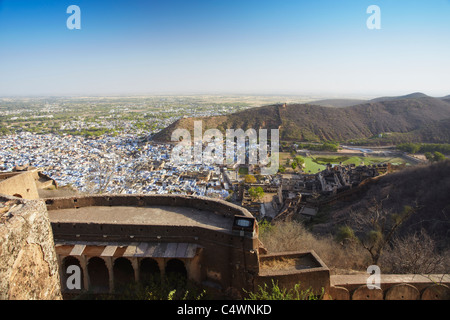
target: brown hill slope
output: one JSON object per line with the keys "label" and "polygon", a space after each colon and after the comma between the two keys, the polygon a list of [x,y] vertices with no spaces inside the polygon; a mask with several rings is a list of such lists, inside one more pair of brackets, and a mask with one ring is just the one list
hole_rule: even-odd
{"label": "brown hill slope", "polygon": [[395,135],[391,135],[391,141],[411,142],[413,143],[418,141],[438,143],[448,143],[450,140],[450,118],[430,123],[422,126],[418,129],[407,133]]}
{"label": "brown hill slope", "polygon": [[216,128],[223,131],[228,128],[233,129],[241,128],[245,130],[249,128],[280,129],[281,140],[304,141],[347,141],[351,139],[365,139],[385,132],[404,133],[415,131],[416,142],[441,142],[448,139],[437,136],[429,141],[429,136],[421,136],[421,128],[428,127],[428,131],[439,124],[439,121],[450,118],[450,104],[442,100],[430,97],[419,97],[421,98],[392,100],[376,102],[371,102],[344,108],[332,108],[306,104],[275,105],[249,109],[230,115],[199,118],[183,118],[174,123],[153,137],[154,141],[170,141],[172,132],[177,128],[184,128],[192,131],[194,120],[203,120],[203,129]]}
{"label": "brown hill slope", "polygon": [[245,130],[249,128],[259,129],[263,128],[270,129],[278,129],[282,122],[280,118],[278,106],[268,106],[249,109],[225,116],[202,117],[194,118],[182,118],[161,131],[152,138],[155,141],[171,141],[172,132],[177,129],[186,129],[190,131],[193,138],[194,122],[197,121],[202,121],[202,127],[203,131],[210,129],[220,129],[224,134],[226,129],[237,129],[241,128]]}
{"label": "brown hill slope", "polygon": [[395,212],[401,212],[404,206],[415,206],[416,201],[419,209],[408,218],[397,232],[399,236],[404,236],[418,232],[423,228],[434,240],[438,248],[445,250],[450,248],[450,160],[427,165],[416,166],[381,177],[378,181],[369,185],[350,199],[337,203],[326,209],[329,213],[327,217],[328,222],[314,225],[313,231],[321,234],[325,233],[336,232],[339,227],[345,225],[355,228],[357,221],[357,212],[366,212],[375,197],[379,201],[389,196],[387,200],[383,200],[383,207],[391,209]]}

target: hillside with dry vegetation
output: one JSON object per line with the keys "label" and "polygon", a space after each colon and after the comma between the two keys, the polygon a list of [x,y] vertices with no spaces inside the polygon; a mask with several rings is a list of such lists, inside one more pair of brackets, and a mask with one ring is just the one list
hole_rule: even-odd
{"label": "hillside with dry vegetation", "polygon": [[223,132],[227,129],[250,128],[280,129],[281,139],[291,141],[346,141],[362,139],[366,139],[383,134],[395,143],[412,141],[419,142],[450,142],[450,133],[447,126],[450,116],[450,104],[446,100],[423,96],[413,98],[397,99],[370,102],[343,108],[333,108],[307,104],[274,105],[248,109],[231,115],[194,118],[184,118],[177,121],[154,136],[153,141],[171,141],[171,133],[178,128],[187,129],[193,132],[193,121],[202,121],[204,130],[212,128],[217,128]]}
{"label": "hillside with dry vegetation", "polygon": [[327,217],[325,223],[314,224],[312,228],[316,233],[326,233],[337,230],[339,226],[346,225],[356,229],[356,219],[359,214],[363,214],[376,203],[383,203],[383,208],[399,215],[407,205],[415,210],[410,216],[398,229],[398,235],[404,236],[425,230],[436,242],[437,247],[443,249],[450,249],[450,159],[436,163],[411,167],[382,177],[359,193],[355,193],[352,199],[339,202],[322,210]]}

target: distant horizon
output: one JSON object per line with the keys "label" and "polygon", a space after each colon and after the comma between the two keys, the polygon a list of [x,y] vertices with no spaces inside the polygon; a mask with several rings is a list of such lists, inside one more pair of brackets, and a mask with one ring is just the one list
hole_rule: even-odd
{"label": "distant horizon", "polygon": [[21,95],[0,95],[0,99],[41,98],[100,98],[105,97],[109,98],[120,97],[129,97],[131,98],[146,97],[183,96],[189,97],[208,96],[225,96],[230,97],[234,96],[239,97],[282,97],[284,96],[289,97],[331,99],[345,99],[366,100],[384,97],[399,97],[417,93],[421,93],[433,98],[442,98],[450,96],[450,94],[431,95],[421,91],[416,91],[412,92],[403,92],[396,94],[389,93],[376,95],[370,94],[340,94],[294,93],[285,93],[281,92],[277,93],[259,93],[221,92],[180,92],[130,93],[116,93],[104,94],[100,93],[96,94],[92,93],[88,94],[37,94],[29,95],[25,94]]}
{"label": "distant horizon", "polygon": [[[420,0],[343,0],[338,2],[331,0],[304,1],[300,0],[196,0],[192,1],[170,0],[161,1],[123,0],[0,0],[0,96],[75,96],[223,94],[262,95],[286,95],[353,98],[403,95],[414,92],[423,92],[430,96],[437,97],[450,95],[450,40],[450,0],[438,0],[431,2]],[[371,14],[366,11],[374,4],[380,8],[380,29],[371,29],[368,25]],[[69,9],[73,4],[79,7],[79,29],[69,27],[72,15]]]}

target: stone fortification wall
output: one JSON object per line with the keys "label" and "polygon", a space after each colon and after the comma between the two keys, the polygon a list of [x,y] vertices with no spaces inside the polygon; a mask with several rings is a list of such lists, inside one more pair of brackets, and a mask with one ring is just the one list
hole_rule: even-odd
{"label": "stone fortification wall", "polygon": [[[229,224],[229,229],[219,229],[207,226],[181,225],[177,222],[160,225],[151,222],[138,224],[101,223],[87,222],[66,222],[53,219],[52,225],[55,241],[62,243],[74,242],[107,243],[185,243],[196,244],[203,249],[199,262],[202,266],[199,277],[203,281],[212,281],[220,284],[223,289],[232,288],[240,288],[253,289],[253,275],[258,274],[259,268],[258,251],[259,245],[256,228],[255,234],[234,232]],[[229,217],[231,222],[234,215],[253,217],[250,213],[245,209],[227,202],[203,197],[146,195],[101,195],[93,196],[45,199],[50,216],[53,210],[101,206],[122,207],[120,206],[151,207],[160,206],[192,208],[219,215]]]}
{"label": "stone fortification wall", "polygon": [[331,276],[331,284],[330,293],[331,299],[338,300],[450,300],[450,275],[434,274],[430,275],[412,274],[389,274],[385,275],[381,275],[381,279],[380,287],[376,288],[369,288],[367,284],[367,279],[368,275],[335,275]]}
{"label": "stone fortification wall", "polygon": [[[312,249],[311,251],[287,252],[283,252],[272,254],[260,255],[260,271],[258,275],[255,279],[255,287],[264,287],[266,284],[270,288],[273,281],[283,288],[292,289],[298,284],[303,291],[310,289],[314,294],[318,296],[322,293],[327,294],[330,288],[330,273],[329,269]],[[270,267],[263,267],[268,264]]]}
{"label": "stone fortification wall", "polygon": [[22,300],[37,299],[42,300],[61,299],[61,293],[57,259],[54,247],[53,236],[44,201],[32,200],[26,200],[0,195],[1,208],[0,213],[0,299],[18,299]]}
{"label": "stone fortification wall", "polygon": [[198,197],[179,195],[100,195],[96,196],[88,196],[46,199],[47,209],[50,210],[74,208],[93,206],[135,206],[139,207],[152,206],[171,206],[188,207],[203,210],[208,210],[223,215],[231,217],[235,215],[241,215],[253,217],[247,210],[243,208],[225,201],[203,197]]}

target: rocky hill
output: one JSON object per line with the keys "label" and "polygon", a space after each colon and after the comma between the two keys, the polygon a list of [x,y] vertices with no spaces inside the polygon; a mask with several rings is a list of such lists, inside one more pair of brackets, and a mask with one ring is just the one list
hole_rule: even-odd
{"label": "rocky hill", "polygon": [[236,129],[241,128],[245,130],[249,128],[260,129],[280,129],[280,136],[282,140],[293,141],[336,141],[343,142],[356,139],[365,139],[382,134],[392,134],[397,142],[411,141],[436,143],[441,142],[450,142],[447,124],[450,117],[450,102],[420,94],[414,94],[406,96],[373,101],[343,108],[333,108],[308,104],[273,105],[248,109],[234,114],[219,116],[196,118],[184,118],[177,121],[151,138],[156,141],[170,141],[172,132],[178,128],[188,129],[193,133],[193,122],[201,119],[204,129],[217,128],[223,132],[227,129]]}
{"label": "rocky hill", "polygon": [[401,96],[383,97],[381,97],[370,100],[372,102],[378,102],[385,101],[400,100],[411,99],[426,98],[430,98],[430,96],[420,92],[416,92],[414,93],[413,93]]}

